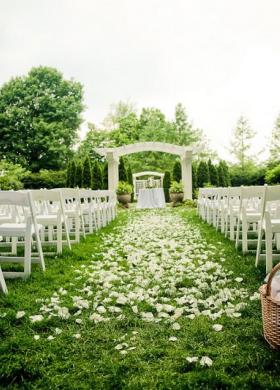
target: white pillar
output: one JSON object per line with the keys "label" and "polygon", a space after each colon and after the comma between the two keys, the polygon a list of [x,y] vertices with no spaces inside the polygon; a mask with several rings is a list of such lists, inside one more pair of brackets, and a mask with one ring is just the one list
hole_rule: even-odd
{"label": "white pillar", "polygon": [[109,152],[107,155],[108,165],[108,189],[114,191],[117,189],[119,180],[119,158],[113,152]]}
{"label": "white pillar", "polygon": [[188,199],[192,199],[192,153],[191,151],[187,151],[181,157],[181,162],[182,180],[184,191],[184,200]]}

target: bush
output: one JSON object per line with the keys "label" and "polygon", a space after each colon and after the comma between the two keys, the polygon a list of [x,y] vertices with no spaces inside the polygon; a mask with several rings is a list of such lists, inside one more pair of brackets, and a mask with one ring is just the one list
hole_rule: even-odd
{"label": "bush", "polygon": [[95,162],[92,168],[92,189],[95,190],[99,190],[103,189],[103,180],[102,171],[100,165],[98,161],[95,161]]}
{"label": "bush", "polygon": [[128,182],[120,181],[118,185],[117,192],[118,195],[131,194],[133,192],[133,188],[132,187]]}
{"label": "bush", "polygon": [[3,190],[18,190],[22,188],[23,188],[23,182],[22,182],[24,178],[28,173],[27,171],[18,164],[14,164],[4,160],[0,161],[0,189]]}
{"label": "bush", "polygon": [[66,172],[64,171],[42,170],[41,170],[37,173],[30,173],[23,178],[22,182],[25,189],[39,189],[44,188],[48,189],[57,188],[62,188],[66,186]]}
{"label": "bush", "polygon": [[198,188],[204,187],[205,183],[208,183],[209,181],[209,175],[208,164],[204,161],[200,161],[197,170],[197,184]]}
{"label": "bush", "polygon": [[91,188],[92,184],[92,171],[90,158],[87,156],[84,161],[83,164],[83,188]]}
{"label": "bush", "polygon": [[182,181],[178,182],[174,181],[172,181],[171,186],[169,190],[170,193],[182,193],[184,192],[183,187]]}
{"label": "bush", "polygon": [[127,170],[125,166],[125,162],[122,156],[119,161],[119,180],[124,182],[128,182],[128,179]]}
{"label": "bush", "polygon": [[280,182],[280,164],[272,169],[267,171],[265,175],[265,179],[266,183],[271,184],[279,184]]}

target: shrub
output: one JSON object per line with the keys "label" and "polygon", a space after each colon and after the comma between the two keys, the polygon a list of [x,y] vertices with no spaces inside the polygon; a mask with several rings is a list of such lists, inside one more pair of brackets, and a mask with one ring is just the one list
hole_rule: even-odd
{"label": "shrub", "polygon": [[280,164],[272,169],[267,171],[265,175],[265,179],[268,184],[279,184],[280,182]]}
{"label": "shrub", "polygon": [[0,162],[0,189],[3,190],[12,190],[10,189],[17,190],[23,188],[23,182],[22,182],[24,178],[28,173],[27,171],[18,164],[14,164],[3,160],[1,161]]}
{"label": "shrub", "polygon": [[38,189],[45,188],[49,189],[54,188],[62,188],[66,186],[66,172],[64,171],[42,170],[38,171],[40,172],[34,173],[30,173],[23,178],[23,184],[25,189]]}
{"label": "shrub", "polygon": [[86,188],[91,188],[92,184],[92,171],[90,158],[87,156],[84,161],[83,164],[83,187]]}
{"label": "shrub", "polygon": [[76,168],[75,183],[75,187],[83,188],[83,166],[82,161],[78,161]]}
{"label": "shrub", "polygon": [[102,189],[107,190],[108,188],[108,162],[106,161],[101,165],[102,175]]}
{"label": "shrub", "polygon": [[197,172],[197,184],[198,188],[204,187],[205,183],[208,183],[209,181],[209,175],[208,164],[204,161],[200,161],[198,165]]}
{"label": "shrub", "polygon": [[127,182],[121,181],[120,181],[118,185],[117,192],[118,195],[131,194],[133,190],[132,186]]}
{"label": "shrub", "polygon": [[95,190],[101,190],[103,187],[103,180],[102,171],[100,165],[98,161],[95,161],[95,162],[92,169],[92,188]]}
{"label": "shrub", "polygon": [[172,181],[171,186],[169,190],[170,193],[182,193],[183,191],[183,186],[182,181],[178,182],[174,181]]}
{"label": "shrub", "polygon": [[124,182],[128,182],[128,178],[127,171],[125,165],[124,159],[121,156],[119,163],[119,180]]}

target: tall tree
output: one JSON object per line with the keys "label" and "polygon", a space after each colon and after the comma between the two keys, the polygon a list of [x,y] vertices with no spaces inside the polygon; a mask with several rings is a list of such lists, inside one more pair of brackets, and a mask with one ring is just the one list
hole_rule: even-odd
{"label": "tall tree", "polygon": [[255,132],[251,128],[249,124],[248,119],[242,116],[237,120],[237,125],[234,131],[233,135],[233,139],[231,142],[231,153],[237,160],[241,167],[242,171],[244,171],[246,167],[246,163],[252,161],[252,157],[250,154],[251,142],[255,135]]}
{"label": "tall tree", "polygon": [[81,84],[71,80],[64,80],[62,74],[55,69],[47,67],[38,67],[32,69],[27,76],[14,78],[2,86],[0,90],[0,153],[6,160],[23,165],[30,170],[36,172],[43,168],[48,169],[59,169],[65,166],[72,153],[71,149],[77,139],[77,130],[82,121],[81,114],[83,108],[82,99],[83,93]]}
{"label": "tall tree", "polygon": [[177,143],[183,145],[188,145],[192,143],[200,141],[201,137],[201,133],[198,129],[194,129],[192,124],[189,120],[186,111],[185,107],[180,103],[178,103],[175,108],[175,120],[176,138],[177,138],[175,143]]}
{"label": "tall tree", "polygon": [[171,185],[171,175],[170,171],[166,171],[163,180],[163,186],[165,197],[166,202],[170,202],[169,190]]}
{"label": "tall tree", "polygon": [[216,167],[212,163],[211,159],[209,159],[208,162],[209,179],[209,183],[210,181],[211,185],[216,186],[218,185],[218,176]]}
{"label": "tall tree", "polygon": [[204,187],[205,185],[205,184],[209,183],[209,174],[208,165],[206,161],[201,160],[198,165],[197,172],[197,182],[198,188]]}
{"label": "tall tree", "polygon": [[192,192],[193,198],[196,198],[197,194],[196,193],[197,187],[198,189],[197,178],[197,168],[196,164],[192,164]]}
{"label": "tall tree", "polygon": [[280,115],[279,115],[276,120],[275,125],[272,131],[269,152],[270,152],[269,161],[271,166],[275,166],[280,163]]}
{"label": "tall tree", "polygon": [[127,172],[124,159],[122,156],[119,161],[119,180],[122,181],[127,182],[128,180]]}
{"label": "tall tree", "polygon": [[172,177],[174,181],[179,182],[182,178],[181,168],[181,164],[180,161],[176,160],[174,165],[173,168]]}
{"label": "tall tree", "polygon": [[71,160],[69,164],[69,172],[67,172],[67,186],[71,188],[74,188],[76,184],[76,173],[77,167],[75,161],[76,160]]}
{"label": "tall tree", "polygon": [[108,162],[106,161],[101,165],[102,177],[102,189],[103,189],[107,190],[108,188]]}
{"label": "tall tree", "polygon": [[92,173],[91,162],[89,156],[88,156],[84,159],[83,164],[83,188],[91,188],[92,184]]}
{"label": "tall tree", "polygon": [[136,114],[136,109],[134,104],[130,102],[122,101],[120,101],[116,103],[111,105],[110,110],[110,111],[105,118],[103,122],[103,125],[106,129],[111,130],[118,128],[121,120],[127,117],[131,114]]}
{"label": "tall tree", "polygon": [[79,161],[78,162],[76,168],[75,185],[75,187],[83,188],[83,164],[81,160]]}
{"label": "tall tree", "polygon": [[103,180],[101,166],[100,168],[100,163],[97,161],[95,161],[95,162],[92,169],[92,188],[95,190],[101,190],[103,187]]}

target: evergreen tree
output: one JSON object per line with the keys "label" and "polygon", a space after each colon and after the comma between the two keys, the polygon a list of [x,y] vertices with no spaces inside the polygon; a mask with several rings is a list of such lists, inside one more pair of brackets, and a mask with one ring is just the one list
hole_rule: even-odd
{"label": "evergreen tree", "polygon": [[220,187],[224,187],[228,185],[227,184],[225,176],[225,172],[224,167],[221,161],[220,160],[218,167],[217,166],[218,179],[218,183]]}
{"label": "evergreen tree", "polygon": [[171,175],[169,171],[166,171],[164,177],[163,182],[163,186],[165,197],[166,202],[170,202],[169,191],[169,189],[171,185]]}
{"label": "evergreen tree", "polygon": [[108,163],[106,160],[102,165],[102,180],[103,186],[101,187],[105,190],[109,189],[108,188]]}
{"label": "evergreen tree", "polygon": [[272,131],[270,143],[270,149],[269,147],[270,156],[269,158],[270,166],[276,166],[280,161],[280,115],[279,115],[276,120],[274,128]]}
{"label": "evergreen tree", "polygon": [[82,188],[83,184],[83,164],[81,160],[79,161],[78,162],[76,168],[75,183],[75,187],[77,187]]}
{"label": "evergreen tree", "polygon": [[66,178],[66,187],[69,187],[67,188],[71,187],[71,173],[72,163],[70,160],[67,165]]}
{"label": "evergreen tree", "polygon": [[76,177],[76,164],[74,160],[72,160],[69,164],[69,173],[67,186],[71,188],[73,188],[75,187]]}
{"label": "evergreen tree", "polygon": [[130,165],[128,165],[127,172],[127,180],[129,184],[133,185],[133,178],[132,171]]}
{"label": "evergreen tree", "polygon": [[192,192],[193,198],[196,198],[197,196],[196,192],[197,188],[197,168],[195,164],[192,164]]}
{"label": "evergreen tree", "polygon": [[241,170],[244,171],[246,167],[246,163],[247,163],[253,160],[249,153],[251,146],[251,140],[255,137],[255,132],[251,128],[249,124],[248,119],[242,116],[238,120],[237,125],[234,131],[233,135],[233,139],[231,142],[231,153],[237,160],[241,167]]}
{"label": "evergreen tree", "polygon": [[93,170],[92,171],[92,186],[93,190],[99,190],[103,188],[103,182],[102,171],[100,165],[98,161],[95,161]]}
{"label": "evergreen tree", "polygon": [[216,186],[218,185],[218,179],[216,167],[213,165],[211,159],[209,159],[208,162],[209,179],[209,183],[210,181],[211,185]]}
{"label": "evergreen tree", "polygon": [[198,188],[204,187],[203,186],[207,183],[209,183],[209,177],[208,164],[204,161],[203,160],[199,162],[197,170],[197,184]]}
{"label": "evergreen tree", "polygon": [[172,176],[174,181],[179,182],[182,178],[181,169],[181,165],[180,161],[176,160],[174,165],[173,167],[173,171]]}
{"label": "evergreen tree", "polygon": [[228,166],[227,164],[223,159],[220,163],[222,167],[224,174],[224,180],[225,186],[230,186],[231,182],[230,184],[230,176]]}
{"label": "evergreen tree", "polygon": [[83,166],[83,188],[91,188],[92,182],[92,175],[91,162],[89,156],[88,156],[84,159]]}
{"label": "evergreen tree", "polygon": [[128,180],[127,172],[126,170],[125,163],[123,157],[120,157],[119,164],[119,180],[122,181],[127,182]]}

